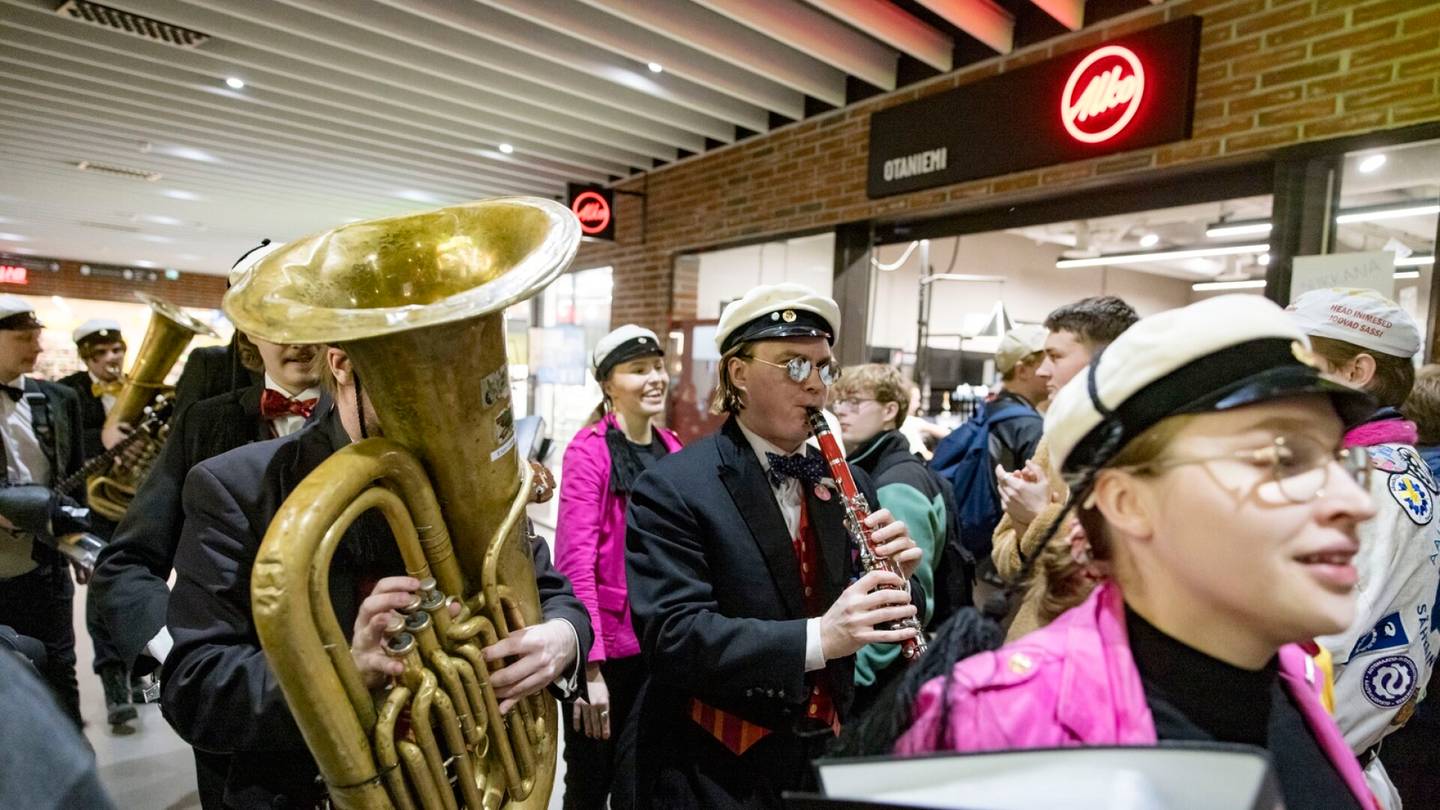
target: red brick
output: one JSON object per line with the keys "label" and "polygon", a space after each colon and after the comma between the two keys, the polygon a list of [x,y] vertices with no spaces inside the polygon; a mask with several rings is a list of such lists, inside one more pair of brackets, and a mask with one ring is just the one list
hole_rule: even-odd
{"label": "red brick", "polygon": [[1440,120],[1440,96],[1432,96],[1428,98],[1418,99],[1413,102],[1395,106],[1392,110],[1392,122],[1397,125],[1435,120]]}
{"label": "red brick", "polygon": [[1298,65],[1270,72],[1262,75],[1261,80],[1262,86],[1267,87],[1324,76],[1340,70],[1340,59],[1334,58],[1321,60],[1304,62]]}
{"label": "red brick", "polygon": [[1231,70],[1234,75],[1243,75],[1267,71],[1302,60],[1306,57],[1308,46],[1302,43],[1277,49],[1269,49],[1256,55],[1233,60],[1231,64]]}
{"label": "red brick", "polygon": [[1164,166],[1179,163],[1191,162],[1217,156],[1220,151],[1220,140],[1209,140],[1199,141],[1193,140],[1179,145],[1161,148],[1156,154],[1156,162],[1158,166]]}
{"label": "red brick", "polygon": [[[1236,22],[1234,27],[1238,36],[1242,36],[1274,30],[1283,26],[1309,19],[1312,15],[1309,5],[1293,5],[1264,14],[1258,14]],[[1208,15],[1205,22],[1209,22]]]}
{"label": "red brick", "polygon": [[1423,56],[1400,63],[1397,67],[1397,78],[1404,79],[1429,74],[1440,73],[1440,49]]}
{"label": "red brick", "polygon": [[1096,174],[1110,174],[1141,170],[1152,166],[1154,162],[1154,153],[1149,151],[1100,160],[1096,166]]}
{"label": "red brick", "polygon": [[1225,139],[1224,150],[1227,154],[1270,148],[1299,141],[1299,128],[1294,126],[1289,126],[1234,136]]}
{"label": "red brick", "polygon": [[1350,70],[1332,78],[1311,82],[1307,86],[1307,95],[1314,97],[1320,95],[1328,95],[1383,84],[1392,79],[1393,67],[1388,64],[1357,70]]}
{"label": "red brick", "polygon": [[1322,35],[1341,30],[1345,25],[1345,15],[1342,13],[1314,19],[1296,26],[1265,34],[1265,46],[1273,47],[1299,41],[1309,40]]}
{"label": "red brick", "polygon": [[1039,185],[1039,174],[1031,173],[1013,175],[993,181],[991,188],[992,193],[999,194],[1035,187]]}
{"label": "red brick", "polygon": [[1428,32],[1376,45],[1352,52],[1350,56],[1350,69],[1354,70],[1373,65],[1388,62],[1408,56],[1426,53],[1440,46],[1440,32]]}
{"label": "red brick", "polygon": [[1040,180],[1042,184],[1047,186],[1063,184],[1090,177],[1094,172],[1094,167],[1088,160],[1046,170],[1041,175]]}
{"label": "red brick", "polygon": [[1299,123],[1306,121],[1327,118],[1336,112],[1336,98],[1330,97],[1309,102],[1290,105],[1272,111],[1261,113],[1258,118],[1258,126],[1265,127],[1281,124]]}
{"label": "red brick", "polygon": [[1261,54],[1263,45],[1262,38],[1255,36],[1219,45],[1206,49],[1202,49],[1200,56],[1202,64],[1211,64],[1233,60],[1243,57]]}
{"label": "red brick", "polygon": [[1230,99],[1227,109],[1231,115],[1250,112],[1300,100],[1303,94],[1303,88],[1297,85],[1282,88],[1240,98]]}
{"label": "red brick", "polygon": [[1351,112],[1370,108],[1413,103],[1433,96],[1435,91],[1435,78],[1423,78],[1397,83],[1392,83],[1383,87],[1355,92],[1343,97],[1345,112]]}
{"label": "red brick", "polygon": [[1197,85],[1196,99],[1201,101],[1238,95],[1254,89],[1256,85],[1256,77],[1240,77],[1211,84]]}
{"label": "red brick", "polygon": [[1304,125],[1304,134],[1307,139],[1322,139],[1342,134],[1375,129],[1383,125],[1388,117],[1388,111],[1381,109],[1348,114],[1322,121]]}
{"label": "red brick", "polygon": [[1367,27],[1350,30],[1338,35],[1314,41],[1311,45],[1312,52],[1318,56],[1349,49],[1353,49],[1379,42],[1387,42],[1393,39],[1398,29],[1398,25],[1394,20]]}
{"label": "red brick", "polygon": [[1219,8],[1202,8],[1202,4],[1195,4],[1194,13],[1202,15],[1206,26],[1217,25],[1254,14],[1264,10],[1265,6],[1264,0],[1243,0],[1243,2],[1232,3]]}
{"label": "red brick", "polygon": [[1440,6],[1431,11],[1405,19],[1402,24],[1402,33],[1406,35],[1418,32],[1440,30]]}
{"label": "red brick", "polygon": [[1197,139],[1215,136],[1228,135],[1246,131],[1254,127],[1254,117],[1249,115],[1211,119],[1204,121],[1196,121],[1193,133],[1193,137]]}
{"label": "red brick", "polygon": [[1222,80],[1229,75],[1229,63],[1223,62],[1200,68],[1197,72],[1197,84],[1212,84]]}
{"label": "red brick", "polygon": [[1160,8],[1151,13],[1141,15],[1104,28],[1104,39],[1112,39],[1121,37],[1160,25],[1165,22],[1165,11]]}
{"label": "red brick", "polygon": [[1423,4],[1424,0],[1383,0],[1379,2],[1373,2],[1358,6],[1352,12],[1352,25],[1361,26],[1374,21],[1393,17],[1416,10]]}

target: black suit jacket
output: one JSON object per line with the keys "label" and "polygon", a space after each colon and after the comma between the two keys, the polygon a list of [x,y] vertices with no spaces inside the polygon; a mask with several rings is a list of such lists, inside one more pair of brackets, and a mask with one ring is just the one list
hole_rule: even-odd
{"label": "black suit jacket", "polygon": [[[227,807],[305,806],[316,796],[316,768],[259,645],[250,610],[250,573],[266,528],[291,490],[324,460],[349,441],[333,408],[291,437],[246,446],[198,464],[187,477],[184,490],[185,525],[175,560],[177,579],[167,619],[176,645],[163,666],[162,712],[182,738],[199,749],[231,755],[225,791]],[[364,581],[405,572],[383,521],[373,511],[354,523],[336,553],[330,575],[331,600],[341,627],[349,637]],[[550,561],[547,544],[537,539],[531,545],[544,618],[564,618],[575,627],[580,640],[579,662],[586,659],[592,638],[587,612]]]}
{"label": "black suit jacket", "polygon": [[[789,532],[759,460],[732,416],[719,431],[659,461],[635,483],[627,516],[627,573],[632,616],[651,678],[640,713],[642,750],[638,759],[644,768],[646,738],[662,743],[678,723],[688,723],[691,696],[773,730],[790,731],[803,716],[808,696],[805,671],[806,621],[800,573]],[[830,606],[852,579],[855,567],[839,500],[816,498],[813,487],[801,487],[818,542],[824,605]],[[853,656],[827,662],[837,708],[845,718],[853,691]],[[866,476],[856,470],[857,483],[871,503],[878,502]]]}
{"label": "black suit jacket", "polygon": [[101,398],[93,394],[92,381],[87,370],[82,370],[55,381],[69,387],[75,391],[79,401],[83,458],[87,460],[101,454],[105,450],[101,441],[101,434],[106,415]]}
{"label": "black suit jacket", "polygon": [[263,376],[244,367],[239,361],[234,337],[227,346],[214,346],[198,347],[190,351],[175,390],[177,412],[202,400],[251,386],[263,384]]}
{"label": "black suit jacket", "polygon": [[101,553],[90,587],[90,599],[95,599],[123,660],[133,666],[147,644],[164,627],[169,593],[168,580],[184,520],[181,493],[186,475],[196,463],[244,445],[270,438],[270,424],[260,416],[259,404],[263,386],[256,385],[203,400],[178,413],[171,425],[169,437],[106,548]]}

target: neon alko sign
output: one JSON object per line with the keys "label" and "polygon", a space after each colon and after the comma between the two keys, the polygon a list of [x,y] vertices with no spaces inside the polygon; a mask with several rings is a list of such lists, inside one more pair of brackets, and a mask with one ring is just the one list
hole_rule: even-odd
{"label": "neon alko sign", "polygon": [[1066,131],[1076,140],[1090,144],[1104,143],[1121,134],[1136,116],[1146,89],[1144,66],[1134,52],[1124,47],[1111,45],[1099,48],[1085,57],[1070,74],[1060,100],[1060,115]]}
{"label": "neon alko sign", "polygon": [[576,195],[572,203],[572,211],[578,218],[582,232],[587,235],[595,235],[603,232],[609,227],[612,216],[610,205],[602,195],[594,191],[586,191]]}

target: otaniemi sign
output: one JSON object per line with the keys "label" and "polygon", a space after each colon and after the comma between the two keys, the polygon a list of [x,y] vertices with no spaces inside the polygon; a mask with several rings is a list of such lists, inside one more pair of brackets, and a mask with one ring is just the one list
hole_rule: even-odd
{"label": "otaniemi sign", "polygon": [[1183,140],[1190,137],[1201,19],[1189,17],[882,111],[871,116],[868,191],[871,198],[907,192]]}

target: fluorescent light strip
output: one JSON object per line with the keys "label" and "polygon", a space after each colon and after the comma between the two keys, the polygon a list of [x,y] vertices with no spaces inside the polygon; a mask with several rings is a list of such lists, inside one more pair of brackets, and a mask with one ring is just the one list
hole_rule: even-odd
{"label": "fluorescent light strip", "polygon": [[1434,264],[1435,258],[1433,255],[1423,255],[1415,256],[1413,255],[1405,258],[1396,257],[1394,264],[1397,267],[1416,267]]}
{"label": "fluorescent light strip", "polygon": [[1419,216],[1440,213],[1440,204],[1423,204],[1418,205],[1399,207],[1380,208],[1367,210],[1358,210],[1347,213],[1341,213],[1336,216],[1336,223],[1345,224],[1380,220],[1410,216]]}
{"label": "fluorescent light strip", "polygon": [[1267,221],[1259,221],[1255,222],[1249,222],[1215,225],[1207,227],[1206,238],[1221,238],[1235,236],[1243,236],[1268,234],[1272,229],[1272,224]]}
{"label": "fluorescent light strip", "polygon": [[1062,269],[1129,264],[1182,259],[1211,257],[1252,253],[1263,253],[1269,251],[1269,245],[1265,243],[1258,244],[1226,245],[1203,248],[1195,248],[1137,253],[1117,254],[1090,258],[1057,260],[1056,267]]}
{"label": "fluorescent light strip", "polygon": [[1394,273],[1394,278],[1398,280],[1409,279],[1418,279],[1420,275],[1419,271],[1402,271]]}
{"label": "fluorescent light strip", "polygon": [[1253,279],[1251,280],[1215,282],[1202,282],[1193,284],[1191,289],[1198,292],[1264,288],[1266,281],[1262,279]]}

